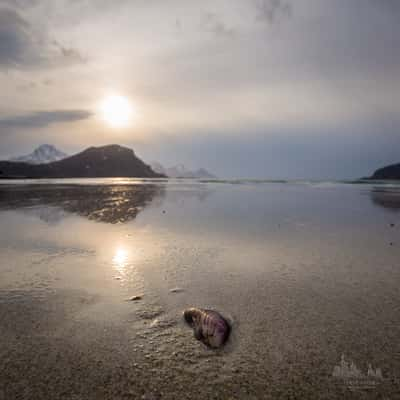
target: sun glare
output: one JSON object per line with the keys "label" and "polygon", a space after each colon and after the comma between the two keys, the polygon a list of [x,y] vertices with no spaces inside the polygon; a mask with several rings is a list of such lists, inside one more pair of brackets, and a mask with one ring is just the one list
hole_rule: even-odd
{"label": "sun glare", "polygon": [[105,98],[102,102],[100,107],[103,118],[107,123],[113,127],[123,127],[127,125],[130,121],[133,113],[133,109],[131,104],[126,97],[121,96],[117,95],[113,95]]}
{"label": "sun glare", "polygon": [[128,259],[128,254],[126,250],[124,248],[120,247],[118,248],[117,248],[113,258],[113,263],[120,268],[123,269]]}

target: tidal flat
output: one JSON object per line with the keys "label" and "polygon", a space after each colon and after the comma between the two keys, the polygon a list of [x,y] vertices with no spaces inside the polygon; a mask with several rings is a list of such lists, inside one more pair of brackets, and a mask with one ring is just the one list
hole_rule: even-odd
{"label": "tidal flat", "polygon": [[[0,400],[27,399],[381,399],[394,400],[400,394],[400,183],[363,183],[105,179],[30,181],[0,184]],[[196,339],[182,317],[183,309],[193,306],[217,310],[230,322],[232,330],[228,341],[222,349],[210,349]]]}

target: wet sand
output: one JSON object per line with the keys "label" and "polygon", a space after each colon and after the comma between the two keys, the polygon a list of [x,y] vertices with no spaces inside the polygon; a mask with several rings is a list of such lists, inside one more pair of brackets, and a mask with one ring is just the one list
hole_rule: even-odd
{"label": "wet sand", "polygon": [[[110,185],[80,185],[0,186],[0,399],[381,399],[395,399],[400,390],[400,188],[368,185],[318,184],[293,184],[168,182]],[[211,350],[195,339],[192,330],[182,321],[182,311],[191,305],[219,310],[232,322],[232,334],[224,349]],[[335,366],[340,366],[342,355],[360,371],[357,379],[334,376]],[[367,376],[369,363],[374,371],[380,369],[383,378]],[[140,301],[126,301],[133,295],[144,295]]]}

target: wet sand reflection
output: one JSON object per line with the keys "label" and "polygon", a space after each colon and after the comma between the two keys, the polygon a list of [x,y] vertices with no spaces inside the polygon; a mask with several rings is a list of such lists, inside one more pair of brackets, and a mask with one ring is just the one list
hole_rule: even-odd
{"label": "wet sand reflection", "polygon": [[0,210],[25,209],[44,206],[49,207],[56,207],[67,213],[73,213],[96,221],[114,224],[126,222],[135,219],[139,212],[148,205],[156,198],[164,196],[164,187],[160,185],[104,185],[100,186],[68,185],[24,185],[22,186],[4,186],[0,188]]}
{"label": "wet sand reflection", "polygon": [[400,211],[400,189],[390,188],[374,187],[370,192],[372,203],[378,206],[395,211]]}

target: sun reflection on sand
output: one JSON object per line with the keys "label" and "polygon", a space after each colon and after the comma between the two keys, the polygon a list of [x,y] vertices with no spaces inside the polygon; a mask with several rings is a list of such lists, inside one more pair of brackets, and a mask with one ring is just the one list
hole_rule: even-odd
{"label": "sun reflection on sand", "polygon": [[124,247],[120,246],[116,249],[112,260],[113,264],[116,269],[120,274],[124,274],[125,269],[128,261],[128,252]]}
{"label": "sun reflection on sand", "polygon": [[135,288],[135,291],[143,291],[143,276],[140,267],[140,262],[142,259],[140,248],[134,246],[130,243],[119,242],[114,248],[113,252],[111,255],[111,264],[115,274],[113,279],[119,280],[123,286],[128,282],[129,282],[131,289]]}

